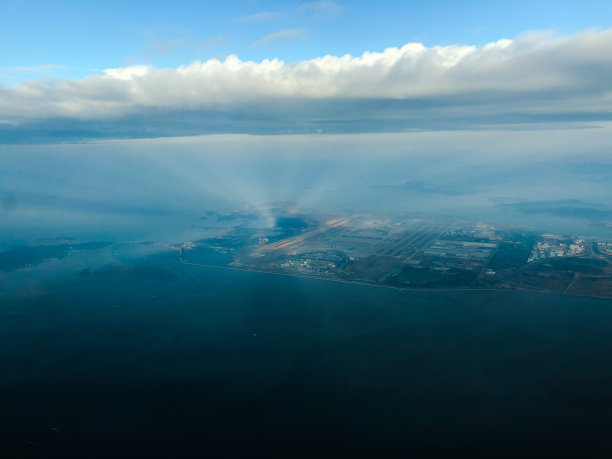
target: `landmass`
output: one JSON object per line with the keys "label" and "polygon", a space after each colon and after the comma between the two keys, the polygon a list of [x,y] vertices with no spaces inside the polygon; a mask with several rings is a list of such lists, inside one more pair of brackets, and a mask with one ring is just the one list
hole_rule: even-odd
{"label": "landmass", "polygon": [[[184,265],[255,271],[409,290],[515,290],[560,293],[567,295],[612,298],[612,242],[599,237],[558,234],[540,231],[527,227],[508,226],[426,214],[383,215],[360,213],[341,215],[316,214],[289,207],[278,208],[262,207],[225,213],[206,211],[196,227],[213,236],[191,241],[171,242],[128,241],[118,242],[92,241],[81,242],[63,237],[40,239],[51,244],[14,246],[0,252],[0,271],[8,272],[22,270],[43,262],[51,263],[76,254],[103,249],[98,264],[95,257],[78,271],[83,282],[84,275],[112,272],[113,266],[139,265],[149,255],[164,251]],[[158,268],[169,269],[163,262]]]}
{"label": "landmass", "polygon": [[221,236],[173,245],[182,263],[187,264],[259,271],[356,283],[363,283],[403,289],[513,289],[612,298],[612,243],[600,238],[543,233],[532,229],[500,226],[480,222],[416,216],[380,217],[364,214],[313,217],[304,213],[281,216],[273,229],[252,227],[246,224],[230,229]]}

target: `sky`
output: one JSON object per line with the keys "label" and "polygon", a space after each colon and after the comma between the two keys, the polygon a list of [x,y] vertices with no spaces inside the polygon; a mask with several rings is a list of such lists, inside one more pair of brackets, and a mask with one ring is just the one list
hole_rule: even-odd
{"label": "sky", "polygon": [[[381,208],[447,212],[511,221],[506,202],[516,206],[525,201],[578,202],[598,212],[611,201],[612,65],[612,2],[480,2],[347,1],[302,2],[248,1],[204,2],[56,2],[0,1],[0,126],[0,208],[5,235],[10,225],[15,243],[28,231],[54,224],[59,233],[70,221],[85,228],[124,221],[126,230],[134,227],[131,218],[163,217],[175,211],[194,216],[204,208],[256,206],[280,200],[315,208],[370,209]],[[599,221],[587,231],[610,232],[612,227]],[[522,213],[512,223],[526,223]]]}
{"label": "sky", "polygon": [[193,2],[185,1],[52,1],[4,0],[0,3],[0,40],[4,45],[0,51],[0,84],[14,85],[25,79],[46,76],[83,77],[104,69],[142,64],[160,67],[175,67],[196,59],[223,58],[233,53],[243,60],[281,59],[286,62],[309,59],[325,55],[359,55],[366,51],[378,51],[412,42],[420,42],[427,46],[459,44],[480,45],[503,38],[511,38],[528,31],[550,30],[566,36],[589,28],[605,29],[612,26],[612,4],[608,1],[519,1],[507,2],[483,1],[346,1],[342,2],[318,1],[313,2],[238,0]]}
{"label": "sky", "polygon": [[89,138],[131,138],[222,133],[269,134],[379,132],[431,129],[456,129],[611,120],[612,3],[607,1],[426,2],[404,1],[238,1],[212,2],[160,1],[106,2],[72,1],[4,1],[0,1],[0,93],[0,144],[78,141]]}

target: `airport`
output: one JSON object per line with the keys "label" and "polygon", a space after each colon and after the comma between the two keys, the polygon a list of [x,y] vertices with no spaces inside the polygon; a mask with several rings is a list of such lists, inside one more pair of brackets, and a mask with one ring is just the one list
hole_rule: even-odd
{"label": "airport", "polygon": [[181,260],[188,264],[219,265],[230,268],[377,285],[402,289],[512,289],[582,295],[595,283],[598,287],[592,296],[612,297],[612,268],[610,264],[610,243],[600,239],[542,233],[525,228],[492,225],[487,223],[420,215],[382,216],[359,214],[340,216],[295,214],[285,218],[300,219],[305,223],[289,233],[279,233],[275,228],[229,228],[226,234],[213,240],[190,241],[181,246]]}

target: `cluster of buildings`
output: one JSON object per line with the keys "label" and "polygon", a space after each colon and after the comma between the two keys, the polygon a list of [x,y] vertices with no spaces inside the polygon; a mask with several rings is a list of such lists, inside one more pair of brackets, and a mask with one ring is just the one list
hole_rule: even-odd
{"label": "cluster of buildings", "polygon": [[535,243],[531,256],[530,256],[527,262],[532,262],[554,257],[575,256],[585,255],[585,241],[581,238],[567,239],[559,237],[550,236]]}
{"label": "cluster of buildings", "polygon": [[597,248],[599,253],[603,255],[607,255],[612,256],[612,242],[601,241],[597,241]]}

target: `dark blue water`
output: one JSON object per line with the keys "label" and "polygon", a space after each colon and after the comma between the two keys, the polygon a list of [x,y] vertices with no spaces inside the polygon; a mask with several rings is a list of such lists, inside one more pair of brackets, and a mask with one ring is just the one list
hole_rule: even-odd
{"label": "dark blue water", "polygon": [[339,456],[419,456],[480,455],[490,457],[585,455],[611,451],[612,397],[612,301],[507,292],[469,292],[417,293],[263,274],[173,265],[170,275],[143,269],[126,269],[76,276],[24,296],[3,295],[0,313],[0,356],[2,363],[0,421],[3,448],[9,456],[52,457],[124,457],[144,454],[150,457]]}

